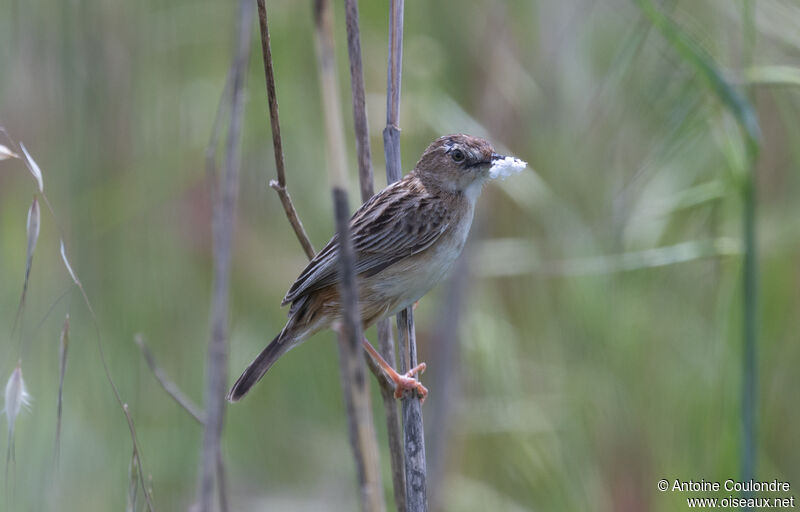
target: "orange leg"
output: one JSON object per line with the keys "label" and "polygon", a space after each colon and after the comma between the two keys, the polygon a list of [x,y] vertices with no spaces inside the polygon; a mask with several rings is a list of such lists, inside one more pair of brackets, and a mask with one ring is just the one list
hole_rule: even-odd
{"label": "orange leg", "polygon": [[426,368],[426,363],[423,362],[410,370],[405,375],[401,375],[389,365],[365,337],[362,340],[362,345],[367,352],[377,363],[396,385],[395,394],[395,398],[401,398],[405,390],[416,390],[420,397],[423,404],[429,391],[418,380],[414,378],[414,375],[423,373]]}

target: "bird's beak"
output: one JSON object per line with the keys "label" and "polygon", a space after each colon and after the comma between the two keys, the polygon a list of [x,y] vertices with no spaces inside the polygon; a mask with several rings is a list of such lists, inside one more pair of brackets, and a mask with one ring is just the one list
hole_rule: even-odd
{"label": "bird's beak", "polygon": [[506,157],[505,155],[501,155],[496,153],[492,153],[491,158],[491,163],[493,164],[498,161],[501,160],[505,159]]}

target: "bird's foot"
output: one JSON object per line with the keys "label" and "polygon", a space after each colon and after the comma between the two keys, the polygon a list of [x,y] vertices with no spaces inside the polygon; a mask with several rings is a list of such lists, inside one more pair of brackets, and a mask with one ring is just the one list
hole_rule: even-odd
{"label": "bird's foot", "polygon": [[428,393],[427,388],[422,385],[420,381],[414,378],[415,375],[420,374],[426,369],[426,363],[421,363],[407,372],[403,375],[399,374],[390,364],[386,362],[374,347],[368,341],[365,336],[362,340],[362,345],[373,361],[382,369],[384,373],[391,381],[395,383],[395,390],[394,394],[395,398],[401,398],[405,391],[416,391],[423,403]]}
{"label": "bird's foot", "polygon": [[414,375],[423,373],[426,368],[426,363],[423,362],[413,368],[403,375],[401,375],[395,372],[390,376],[395,383],[396,387],[394,394],[395,398],[401,398],[405,391],[412,391],[416,390],[423,404],[428,394],[427,388],[418,380],[414,377]]}

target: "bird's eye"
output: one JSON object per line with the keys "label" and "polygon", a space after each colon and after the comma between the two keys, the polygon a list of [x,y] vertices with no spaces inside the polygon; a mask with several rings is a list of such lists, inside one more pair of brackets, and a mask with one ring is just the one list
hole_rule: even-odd
{"label": "bird's eye", "polygon": [[465,159],[465,155],[463,151],[459,149],[456,149],[451,152],[451,158],[452,158],[454,162],[459,163],[463,162]]}

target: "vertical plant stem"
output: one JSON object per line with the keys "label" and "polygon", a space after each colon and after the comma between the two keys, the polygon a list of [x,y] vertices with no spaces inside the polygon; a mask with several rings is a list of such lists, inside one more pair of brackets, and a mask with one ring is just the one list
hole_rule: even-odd
{"label": "vertical plant stem", "polygon": [[[743,186],[743,230],[744,252],[743,277],[743,333],[741,411],[742,439],[740,469],[742,482],[755,479],[756,452],[757,360],[758,320],[758,271],[756,229],[756,165],[758,150],[754,140],[745,137],[747,147],[748,167]],[[743,0],[743,64],[746,69],[752,65],[756,34],[754,4],[751,0]],[[753,498],[753,492],[746,492],[742,494],[746,498]],[[748,90],[749,101],[754,104],[752,91]]]}
{"label": "vertical plant stem", "polygon": [[212,511],[215,475],[219,478],[221,454],[221,438],[224,419],[227,378],[227,367],[229,324],[230,271],[238,195],[240,158],[238,151],[243,113],[244,85],[249,57],[251,14],[247,0],[239,0],[238,35],[233,64],[230,119],[223,170],[215,200],[213,224],[213,274],[210,319],[210,338],[207,357],[205,403],[206,416],[198,497],[198,512]]}
{"label": "vertical plant stem", "polygon": [[402,49],[404,0],[390,0],[389,48],[387,80],[387,103],[386,126],[383,133],[387,180],[389,184],[401,179],[402,174],[401,157],[399,139],[400,132],[399,125],[399,113],[402,69]]}
{"label": "vertical plant stem", "polygon": [[327,152],[326,156],[331,186],[346,189],[347,177],[346,148],[345,148],[342,112],[336,73],[333,34],[332,8],[329,0],[314,0],[314,10],[316,45],[321,91]]}
{"label": "vertical plant stem", "polygon": [[[387,438],[389,449],[395,504],[398,512],[403,512],[407,511],[406,492],[405,464],[404,460],[401,421],[397,402],[392,387],[382,385],[380,389],[387,426]],[[386,318],[377,323],[377,329],[379,345],[378,349],[383,357],[392,367],[396,367],[395,349],[390,319]]]}
{"label": "vertical plant stem", "polygon": [[[391,183],[401,178],[402,168],[399,138],[400,134],[399,118],[402,66],[403,18],[404,0],[390,0],[389,48],[387,80],[387,105],[386,126],[383,132],[387,182]],[[402,400],[405,453],[405,467],[406,509],[410,512],[427,511],[427,506],[424,432],[420,399],[413,394],[407,394]],[[407,371],[416,364],[416,345],[413,310],[409,308],[397,317],[398,331],[401,341],[400,358],[402,374]]]}
{"label": "vertical plant stem", "polygon": [[[756,367],[758,330],[757,325],[757,286],[756,218],[755,187],[752,167],[744,187],[743,194],[743,228],[744,250],[743,279],[743,332],[742,373],[741,419],[742,427],[741,472],[742,482],[755,478],[756,438],[756,393],[757,371]],[[753,493],[745,493],[745,497],[750,497]]]}
{"label": "vertical plant stem", "polygon": [[371,162],[371,155],[367,115],[365,99],[365,91],[361,53],[358,6],[358,0],[345,0],[347,36],[348,40],[348,52],[350,64],[351,90],[353,107],[354,127],[358,160],[360,190],[362,203],[366,201],[374,194],[374,180]]}
{"label": "vertical plant stem", "polygon": [[359,312],[352,243],[349,227],[349,211],[347,191],[335,185],[332,190],[337,231],[340,242],[340,270],[342,277],[340,288],[340,294],[344,308],[344,319],[341,332],[338,337],[342,382],[347,412],[349,435],[354,455],[360,488],[361,509],[365,511],[384,511],[385,507],[380,472],[377,443],[372,418],[372,410],[364,360],[361,355],[361,344],[362,332]]}
{"label": "vertical plant stem", "polygon": [[[374,194],[374,177],[371,161],[371,155],[360,40],[358,0],[345,0],[346,24],[347,29],[354,125],[358,161],[360,189],[362,202],[366,201]],[[401,436],[400,417],[396,400],[390,387],[381,384],[381,393],[386,421],[395,503],[398,511],[405,511],[405,480]],[[379,350],[386,361],[394,367],[395,363],[395,354],[390,321],[385,319],[378,322],[377,328]],[[382,370],[375,366],[369,366],[381,383]]]}
{"label": "vertical plant stem", "polygon": [[223,458],[222,451],[218,449],[217,456],[216,467],[218,496],[219,508],[221,512],[225,512],[229,511],[228,488],[227,475]]}
{"label": "vertical plant stem", "polygon": [[[404,431],[406,494],[407,510],[411,512],[427,511],[428,506],[427,499],[426,466],[424,432],[420,400],[415,393],[406,392],[402,399],[402,415]],[[401,374],[406,372],[417,365],[416,341],[412,308],[408,308],[397,315],[397,322],[400,341],[400,358]]]}
{"label": "vertical plant stem", "polygon": [[70,326],[69,319],[69,314],[67,314],[61,332],[59,348],[59,381],[57,401],[57,417],[55,443],[55,461],[58,466],[60,456],[62,415],[63,409],[63,390],[66,367],[67,357],[69,346],[69,330]]}
{"label": "vertical plant stem", "polygon": [[347,193],[346,155],[342,115],[335,67],[332,13],[330,1],[316,0],[314,6],[316,41],[327,145],[327,165],[331,184],[337,230],[340,246],[340,256],[339,267],[342,278],[339,290],[343,307],[343,322],[339,337],[339,351],[342,383],[347,413],[349,435],[359,483],[361,509],[366,512],[381,512],[385,509],[376,436],[373,423],[369,390],[361,347],[362,331],[354,266],[355,262],[349,225],[350,216]]}

